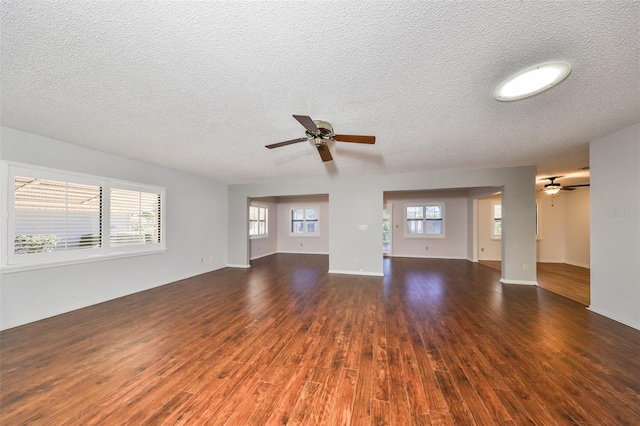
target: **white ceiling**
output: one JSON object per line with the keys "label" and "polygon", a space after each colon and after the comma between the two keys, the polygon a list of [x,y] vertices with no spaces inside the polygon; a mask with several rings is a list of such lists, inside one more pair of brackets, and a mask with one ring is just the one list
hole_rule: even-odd
{"label": "white ceiling", "polygon": [[[640,1],[591,2],[587,1],[329,2],[59,1],[3,0],[1,6],[1,124],[150,163],[235,183],[269,179],[393,173],[419,170],[537,165],[539,176],[567,174],[588,165],[588,142],[640,120]],[[504,78],[532,64],[561,59],[574,65],[571,75],[554,89],[524,100],[506,103],[493,100],[492,91]],[[263,145],[304,136],[304,128],[290,115],[301,114],[331,122],[337,133],[376,135],[376,146],[336,143],[331,146],[334,163],[322,163],[315,149],[306,142],[269,151]]]}

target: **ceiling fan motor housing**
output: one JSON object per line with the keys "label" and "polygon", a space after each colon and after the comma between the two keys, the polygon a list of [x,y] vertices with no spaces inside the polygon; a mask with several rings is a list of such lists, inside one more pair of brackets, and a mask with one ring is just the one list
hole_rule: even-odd
{"label": "ceiling fan motor housing", "polygon": [[317,133],[306,131],[307,136],[314,141],[315,145],[318,146],[324,145],[326,144],[325,140],[333,140],[334,134],[332,125],[328,122],[321,120],[312,120],[318,129]]}

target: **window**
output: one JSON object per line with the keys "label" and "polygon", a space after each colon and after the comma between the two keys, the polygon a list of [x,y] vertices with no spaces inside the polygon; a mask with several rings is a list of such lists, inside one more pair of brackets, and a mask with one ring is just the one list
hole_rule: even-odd
{"label": "window", "polygon": [[111,188],[110,197],[110,243],[111,247],[134,246],[161,243],[161,195],[157,193],[152,193],[115,188]]}
{"label": "window", "polygon": [[409,205],[405,206],[406,216],[406,221],[405,236],[444,237],[444,204]]}
{"label": "window", "polygon": [[318,208],[295,208],[291,210],[291,233],[293,234],[310,235],[319,233],[318,218],[319,220]]}
{"label": "window", "polygon": [[491,224],[492,228],[491,239],[500,239],[502,231],[502,212],[501,203],[493,201],[491,205],[492,211],[492,222]]}
{"label": "window", "polygon": [[260,237],[264,237],[268,236],[268,208],[265,206],[251,205],[249,209],[249,236],[255,238]]}
{"label": "window", "polygon": [[3,261],[3,266],[50,263],[117,255],[127,252],[143,252],[164,250],[162,213],[165,189],[114,181],[103,178],[9,164],[9,175],[7,192],[8,220],[7,256]]}
{"label": "window", "polygon": [[14,255],[21,255],[91,249],[101,245],[101,213],[102,187],[94,185],[86,185],[60,181],[21,176],[14,176],[14,238],[13,251]]}

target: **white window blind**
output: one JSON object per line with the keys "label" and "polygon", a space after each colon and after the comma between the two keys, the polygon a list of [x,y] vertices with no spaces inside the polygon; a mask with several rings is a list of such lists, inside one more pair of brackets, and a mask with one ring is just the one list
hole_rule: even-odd
{"label": "white window blind", "polygon": [[7,253],[0,261],[2,267],[29,268],[58,263],[92,261],[102,258],[165,251],[163,219],[164,188],[119,181],[104,178],[24,165],[7,163],[8,176],[6,189],[7,221],[6,233],[2,243]]}
{"label": "white window blind", "polygon": [[110,246],[130,246],[161,243],[161,194],[112,188],[110,195]]}
{"label": "white window blind", "polygon": [[16,176],[14,180],[14,254],[18,255],[86,249],[101,246],[101,201],[102,191],[100,186],[86,185],[53,180]]}
{"label": "white window blind", "polygon": [[319,215],[319,210],[316,208],[295,208],[291,210],[291,233],[296,234],[317,234],[319,231],[318,225]]}
{"label": "white window blind", "polygon": [[250,206],[249,211],[249,235],[257,237],[258,236],[264,236],[268,235],[268,208],[260,206]]}
{"label": "white window blind", "polygon": [[492,206],[493,225],[492,230],[492,237],[497,238],[501,237],[502,229],[502,213],[501,204],[495,203]]}
{"label": "white window blind", "polygon": [[410,237],[435,237],[444,238],[444,204],[415,204],[415,205],[405,205],[405,236]]}

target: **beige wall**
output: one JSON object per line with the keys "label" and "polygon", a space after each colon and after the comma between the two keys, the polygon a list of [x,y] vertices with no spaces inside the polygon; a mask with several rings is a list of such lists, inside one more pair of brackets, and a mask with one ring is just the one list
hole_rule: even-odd
{"label": "beige wall", "polygon": [[478,247],[477,252],[478,256],[478,260],[483,260],[500,261],[501,259],[502,244],[500,239],[492,239],[492,224],[493,220],[491,208],[494,202],[501,202],[501,195],[497,195],[492,197],[484,198],[478,200],[478,224],[477,228],[478,240]]}
{"label": "beige wall", "polygon": [[589,188],[579,188],[570,192],[565,192],[566,196],[565,213],[565,263],[588,268],[590,267],[590,192]]}
{"label": "beige wall", "polygon": [[539,217],[539,235],[537,239],[537,262],[560,263],[565,263],[565,250],[566,242],[565,233],[566,213],[565,206],[566,192],[563,192],[553,197],[540,193],[537,198]]}
{"label": "beige wall", "polygon": [[589,244],[590,230],[589,187],[584,187],[571,191],[563,191],[553,198],[540,193],[538,198],[540,227],[541,232],[538,242],[538,262],[565,263],[586,268],[590,268],[590,248]]}

